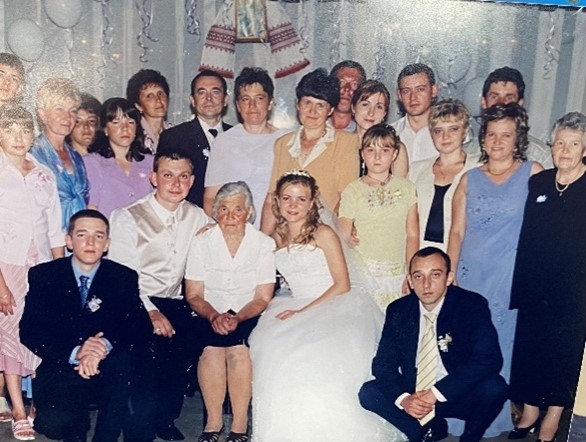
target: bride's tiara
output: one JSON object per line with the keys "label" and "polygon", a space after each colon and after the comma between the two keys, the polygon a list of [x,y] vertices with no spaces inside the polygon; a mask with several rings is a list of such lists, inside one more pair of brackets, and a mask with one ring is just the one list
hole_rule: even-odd
{"label": "bride's tiara", "polygon": [[310,174],[307,171],[299,169],[294,169],[287,172],[286,172],[282,175],[283,177],[290,176],[296,176],[308,178],[312,178]]}

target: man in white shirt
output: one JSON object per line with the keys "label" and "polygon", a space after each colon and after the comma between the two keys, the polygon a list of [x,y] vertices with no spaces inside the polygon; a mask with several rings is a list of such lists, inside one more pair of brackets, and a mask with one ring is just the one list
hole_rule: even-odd
{"label": "man in white shirt", "polygon": [[410,163],[436,156],[437,152],[434,146],[429,129],[429,117],[432,106],[438,95],[439,87],[436,83],[435,74],[429,66],[421,63],[416,63],[405,66],[399,74],[397,82],[397,97],[405,113],[404,117],[391,124],[396,130],[401,140],[406,146]]}
{"label": "man in white shirt", "polygon": [[435,247],[427,247],[414,254],[409,267],[409,282],[413,293],[390,304],[387,309],[385,322],[377,353],[373,361],[372,370],[375,379],[364,384],[359,393],[361,404],[367,409],[381,416],[402,431],[410,441],[437,441],[447,436],[447,424],[443,417],[454,417],[465,421],[465,429],[460,441],[479,441],[487,428],[502,408],[507,395],[507,385],[499,374],[502,364],[502,357],[495,328],[492,324],[487,300],[480,295],[451,285],[454,278],[449,257],[446,253]]}
{"label": "man in white shirt", "polygon": [[151,177],[155,192],[126,207],[113,212],[111,219],[112,231],[109,258],[138,271],[140,296],[152,323],[152,333],[149,344],[149,351],[145,356],[131,396],[136,421],[150,428],[151,434],[165,440],[183,440],[183,436],[173,423],[181,411],[189,366],[197,359],[197,346],[191,310],[183,298],[181,289],[189,248],[196,233],[209,222],[203,210],[185,200],[194,180],[192,163],[188,155],[182,150],[165,149],[157,152]]}
{"label": "man in white shirt", "polygon": [[[516,69],[506,66],[497,69],[490,73],[486,79],[483,86],[481,102],[481,107],[483,110],[498,104],[516,103],[524,107],[524,101],[525,83],[522,74]],[[550,148],[543,142],[539,139],[529,134],[528,137],[529,144],[526,153],[528,160],[538,162],[546,169],[553,168],[553,162]],[[480,154],[481,150],[478,137],[474,137],[469,142],[464,145],[464,150],[470,154]]]}

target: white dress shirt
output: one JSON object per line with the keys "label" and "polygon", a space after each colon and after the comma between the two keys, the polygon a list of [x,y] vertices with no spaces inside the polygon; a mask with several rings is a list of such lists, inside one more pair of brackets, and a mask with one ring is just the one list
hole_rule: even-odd
{"label": "white dress shirt", "polygon": [[411,127],[407,115],[391,124],[398,133],[400,139],[405,145],[407,149],[410,164],[414,162],[437,156],[437,151],[434,145],[429,128],[426,126],[415,132]]}
{"label": "white dress shirt", "polygon": [[276,247],[273,239],[257,230],[251,225],[247,223],[244,237],[236,253],[232,258],[225,241],[222,231],[218,225],[198,236],[193,240],[187,261],[185,279],[204,282],[204,297],[218,312],[225,312],[231,309],[237,312],[253,299],[258,285],[274,283],[276,273],[274,251]]}
{"label": "white dress shirt", "polygon": [[[430,311],[426,310],[423,304],[419,303],[419,311],[420,309],[419,319],[418,352],[423,337],[425,333],[426,326],[425,313],[434,313],[438,318],[445,299],[445,296],[434,309]],[[438,356],[436,378],[436,382],[447,376],[447,371],[443,363],[438,350]],[[446,402],[447,400],[439,390],[435,386],[431,386],[432,391],[439,402]],[[409,396],[413,393],[403,393],[396,399],[395,404],[398,408],[403,409],[401,403],[404,398]],[[434,324],[437,337],[437,319]]]}

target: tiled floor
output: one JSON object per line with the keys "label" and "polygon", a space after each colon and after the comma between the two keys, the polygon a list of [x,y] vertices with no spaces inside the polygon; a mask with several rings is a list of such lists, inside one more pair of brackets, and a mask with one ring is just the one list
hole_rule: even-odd
{"label": "tiled floor", "polygon": [[[186,398],[181,416],[176,422],[179,429],[183,432],[186,437],[186,442],[196,442],[199,435],[202,430],[203,414],[203,406],[199,394],[198,393],[192,398]],[[15,441],[10,430],[10,423],[0,423],[0,441],[3,442]],[[565,413],[557,440],[558,441],[566,441],[567,435],[569,420],[569,413]],[[504,434],[499,437],[487,439],[483,439],[484,442],[503,442],[507,441],[506,434]],[[36,442],[47,442],[51,440],[41,435],[37,435]],[[448,437],[444,442],[456,442],[458,438],[452,437]],[[537,436],[531,434],[526,440],[533,442]],[[226,426],[229,427],[229,416],[225,416],[225,420]],[[318,441],[304,441],[307,442],[320,442]],[[95,413],[93,413],[93,417],[95,420]],[[220,440],[223,442],[225,437]],[[348,441],[338,441],[341,442],[350,442]],[[274,442],[280,441],[270,441]]]}

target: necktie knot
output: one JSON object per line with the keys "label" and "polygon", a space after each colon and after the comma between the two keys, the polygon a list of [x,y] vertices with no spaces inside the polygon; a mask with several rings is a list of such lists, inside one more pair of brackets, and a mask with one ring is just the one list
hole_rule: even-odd
{"label": "necktie knot", "polygon": [[425,313],[426,325],[427,327],[431,327],[434,326],[437,318],[437,315],[433,313]]}
{"label": "necktie knot", "polygon": [[217,137],[218,133],[218,130],[216,129],[210,128],[212,129],[208,129],[208,131],[212,136],[213,138]]}
{"label": "necktie knot", "polygon": [[89,282],[90,278],[89,277],[84,275],[80,275],[79,278],[79,289],[82,307],[86,303],[88,295],[89,289]]}

